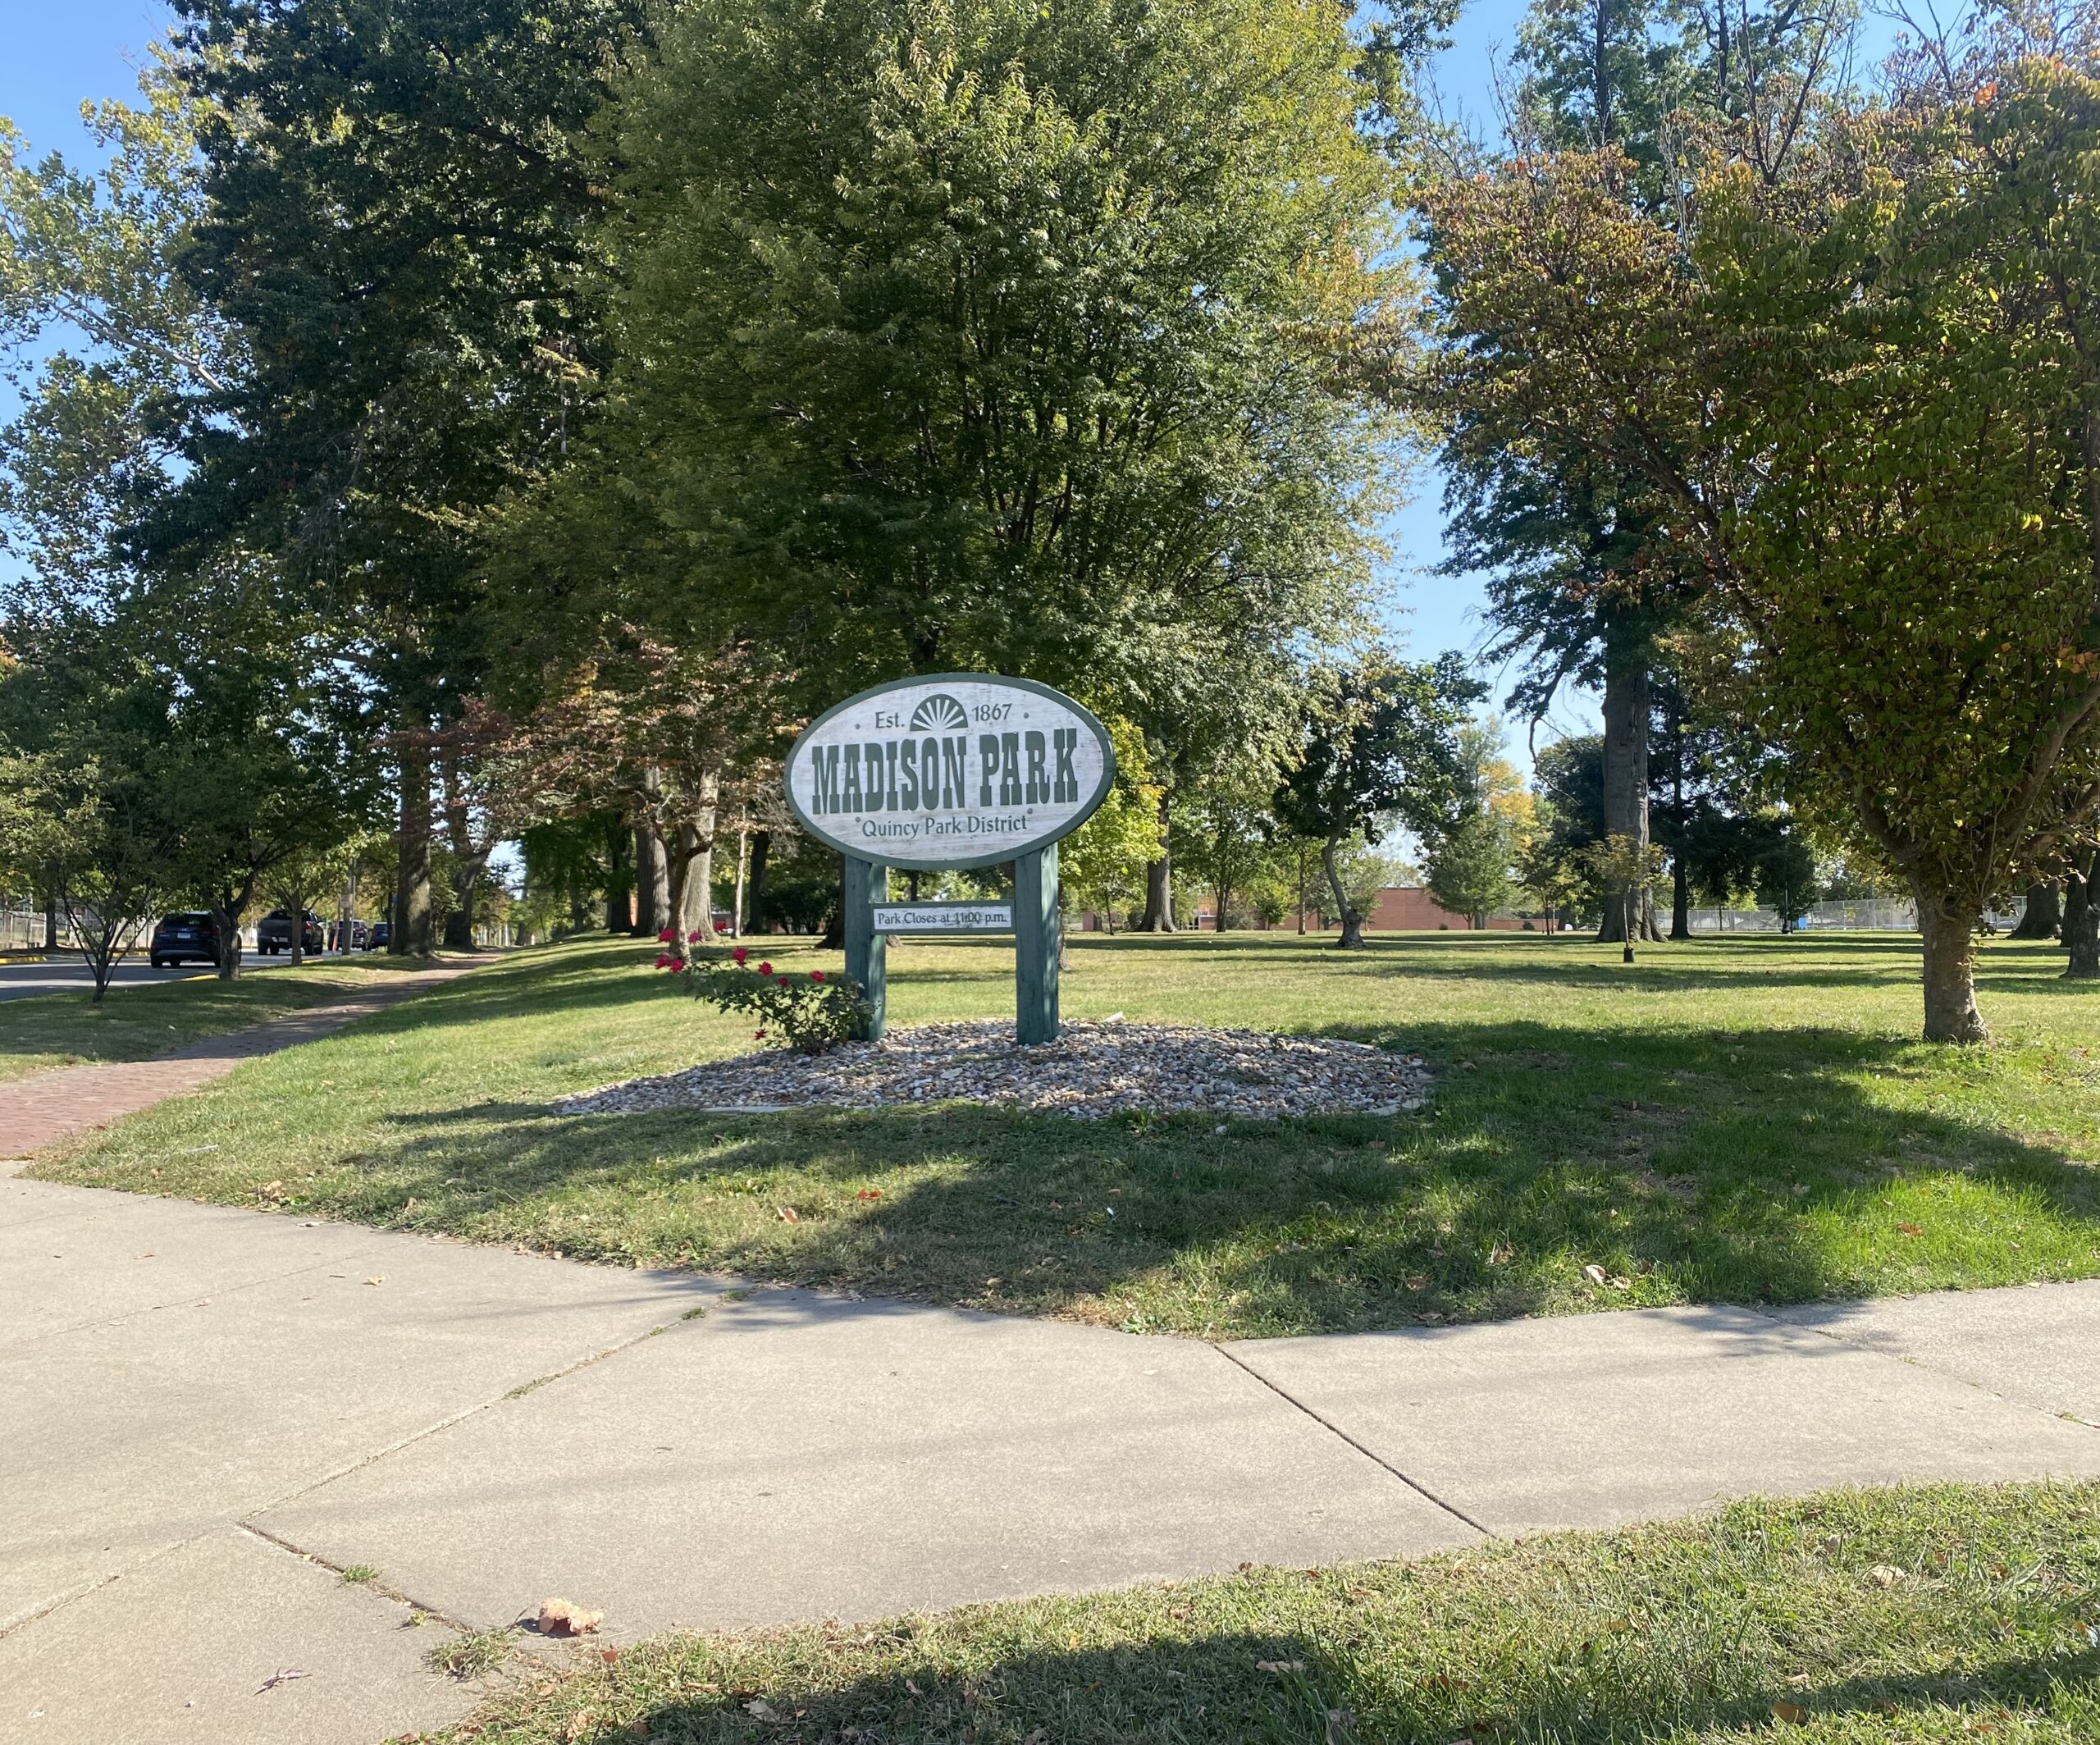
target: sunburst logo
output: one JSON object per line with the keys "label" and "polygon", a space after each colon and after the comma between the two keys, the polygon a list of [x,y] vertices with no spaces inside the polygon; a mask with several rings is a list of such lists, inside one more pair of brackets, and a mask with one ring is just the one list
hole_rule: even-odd
{"label": "sunburst logo", "polygon": [[911,731],[925,733],[946,733],[965,729],[969,720],[965,708],[947,693],[934,693],[923,699],[912,713],[910,723]]}

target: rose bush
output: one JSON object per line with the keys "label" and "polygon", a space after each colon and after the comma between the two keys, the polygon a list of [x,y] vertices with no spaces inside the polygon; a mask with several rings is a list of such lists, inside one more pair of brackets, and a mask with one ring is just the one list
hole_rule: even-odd
{"label": "rose bush", "polygon": [[815,1055],[851,1038],[865,1026],[871,1011],[863,989],[850,978],[815,969],[801,975],[778,972],[769,961],[751,967],[747,948],[740,945],[726,953],[687,952],[701,937],[697,932],[684,943],[669,932],[661,938],[667,948],[656,958],[657,967],[679,976],[696,996],[726,1012],[746,1012],[760,1020],[754,1039],[775,1039],[799,1053]]}

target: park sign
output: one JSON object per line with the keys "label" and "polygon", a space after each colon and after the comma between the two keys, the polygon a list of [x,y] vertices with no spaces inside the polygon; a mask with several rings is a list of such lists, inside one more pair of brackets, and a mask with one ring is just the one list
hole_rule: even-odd
{"label": "park sign", "polygon": [[1019,859],[1047,847],[1079,827],[1102,804],[1115,779],[1115,756],[1106,727],[1085,707],[1046,686],[1024,678],[952,674],[894,681],[864,691],[827,710],[805,731],[788,755],[783,780],[788,802],[804,829],[848,857],[909,870],[979,868]]}

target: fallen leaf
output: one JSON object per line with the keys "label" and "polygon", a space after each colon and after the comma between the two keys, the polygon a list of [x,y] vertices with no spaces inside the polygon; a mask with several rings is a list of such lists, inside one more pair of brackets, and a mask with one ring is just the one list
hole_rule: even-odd
{"label": "fallen leaf", "polygon": [[1301,1673],[1304,1670],[1304,1662],[1299,1660],[1260,1660],[1256,1663],[1257,1670],[1271,1674],[1282,1674]]}
{"label": "fallen leaf", "polygon": [[302,1670],[287,1668],[276,1670],[268,1676],[258,1688],[258,1695],[285,1683],[311,1676],[308,1673]]}
{"label": "fallen leaf", "polygon": [[764,1720],[775,1719],[775,1712],[769,1703],[763,1698],[756,1698],[744,1704],[746,1711],[756,1719]]}
{"label": "fallen leaf", "polygon": [[1605,1270],[1600,1265],[1591,1263],[1584,1266],[1582,1269],[1583,1276],[1593,1283],[1601,1285],[1606,1282],[1607,1276]]}
{"label": "fallen leaf", "polygon": [[1790,1702],[1779,1702],[1771,1705],[1771,1712],[1776,1719],[1783,1723],[1796,1725],[1804,1724],[1808,1718],[1808,1711],[1801,1706]]}
{"label": "fallen leaf", "polygon": [[1513,1249],[1507,1245],[1498,1244],[1491,1250],[1488,1259],[1491,1264],[1497,1265],[1508,1264],[1513,1258]]}
{"label": "fallen leaf", "polygon": [[595,1717],[590,1711],[581,1711],[571,1715],[564,1726],[564,1738],[572,1742],[582,1739],[595,1726]]}
{"label": "fallen leaf", "polygon": [[384,1281],[384,1275],[376,1275],[366,1278],[363,1281],[366,1286],[375,1286],[383,1284]]}
{"label": "fallen leaf", "polygon": [[878,1200],[883,1197],[881,1190],[872,1189],[863,1189],[856,1191],[856,1199],[861,1200]]}
{"label": "fallen leaf", "polygon": [[1039,1728],[1033,1729],[1024,1739],[1021,1745],[1048,1745],[1050,1735],[1046,1729]]}
{"label": "fallen leaf", "polygon": [[789,1223],[796,1223],[799,1222],[799,1216],[792,1207],[783,1206],[778,1208],[778,1216],[781,1221]]}
{"label": "fallen leaf", "polygon": [[1877,1564],[1869,1572],[1871,1579],[1879,1586],[1883,1588],[1892,1587],[1906,1578],[1906,1572],[1900,1568],[1883,1564]]}
{"label": "fallen leaf", "polygon": [[615,1664],[621,1656],[622,1650],[615,1647],[609,1647],[599,1651],[599,1657],[605,1665],[610,1665]]}
{"label": "fallen leaf", "polygon": [[913,1679],[907,1677],[905,1682],[907,1692],[915,1697],[922,1697],[924,1693]]}
{"label": "fallen leaf", "polygon": [[1406,1288],[1412,1291],[1419,1291],[1426,1289],[1430,1282],[1427,1275],[1412,1275],[1406,1277],[1404,1281]]}
{"label": "fallen leaf", "polygon": [[563,1638],[573,1637],[596,1631],[602,1619],[603,1612],[582,1608],[566,1600],[551,1597],[543,1601],[536,1624],[540,1634]]}
{"label": "fallen leaf", "polygon": [[281,1199],[285,1195],[284,1182],[281,1180],[274,1180],[258,1187],[256,1191],[258,1197],[265,1199]]}

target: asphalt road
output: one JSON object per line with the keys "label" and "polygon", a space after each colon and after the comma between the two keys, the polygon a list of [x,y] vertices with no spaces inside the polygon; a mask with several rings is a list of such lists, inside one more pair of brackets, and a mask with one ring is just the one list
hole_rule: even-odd
{"label": "asphalt road", "polygon": [[[0,964],[0,1001],[91,986],[93,980],[84,963],[77,955],[46,962]],[[141,957],[121,963],[112,975],[113,985],[173,981],[212,974],[209,966],[194,963],[157,971]],[[288,957],[262,957],[252,952],[244,956],[241,968],[243,975],[288,965]]]}

